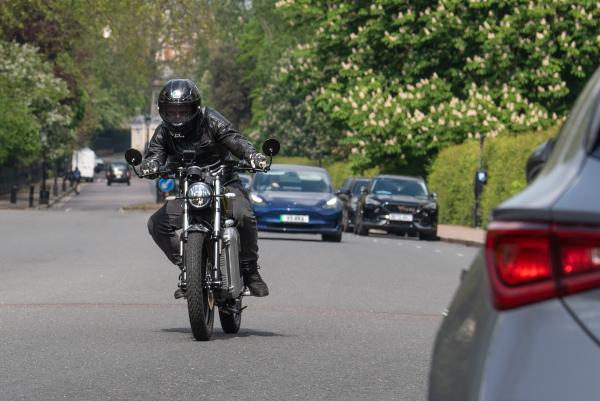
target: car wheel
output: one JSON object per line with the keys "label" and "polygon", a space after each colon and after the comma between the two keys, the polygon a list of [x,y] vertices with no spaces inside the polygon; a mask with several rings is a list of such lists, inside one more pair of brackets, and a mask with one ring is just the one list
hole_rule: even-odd
{"label": "car wheel", "polygon": [[437,231],[437,229],[434,233],[430,234],[424,234],[420,233],[418,234],[419,238],[419,240],[432,241],[436,241],[438,240]]}
{"label": "car wheel", "polygon": [[342,236],[342,232],[338,232],[340,233],[332,234],[322,234],[322,240],[328,242],[341,242]]}

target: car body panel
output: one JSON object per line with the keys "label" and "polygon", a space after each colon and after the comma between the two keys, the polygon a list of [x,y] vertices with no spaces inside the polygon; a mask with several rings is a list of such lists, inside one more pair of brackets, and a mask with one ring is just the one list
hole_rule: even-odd
{"label": "car body panel", "polygon": [[358,177],[349,177],[344,180],[342,185],[336,194],[343,204],[343,210],[344,216],[347,220],[346,225],[353,228],[356,209],[357,209],[358,201],[361,195],[361,188],[369,186],[370,178]]}
{"label": "car body panel", "polygon": [[[481,253],[475,260],[454,297],[447,316],[441,324],[436,340],[430,373],[429,401],[481,401],[568,400],[579,401],[596,399],[600,391],[600,382],[596,379],[600,366],[600,350],[596,342],[584,332],[560,299],[553,299],[509,311],[499,312],[493,309],[487,273]],[[580,376],[572,374],[582,372]]]}
{"label": "car body panel", "polygon": [[[294,165],[272,165],[271,172],[274,176],[279,171],[291,171],[321,174],[325,177],[328,188],[321,192],[282,191],[259,189],[260,178],[254,178],[252,189],[252,194],[261,198],[265,203],[252,202],[253,209],[257,220],[257,227],[259,231],[295,233],[336,234],[341,232],[342,203],[337,201],[333,207],[326,207],[326,202],[336,198],[332,190],[328,173],[323,168]],[[285,215],[308,216],[308,222],[286,222],[281,219]]]}

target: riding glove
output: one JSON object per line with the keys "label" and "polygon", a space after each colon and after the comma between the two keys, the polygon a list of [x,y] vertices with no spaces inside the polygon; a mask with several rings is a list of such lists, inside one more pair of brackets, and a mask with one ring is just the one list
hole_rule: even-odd
{"label": "riding glove", "polygon": [[249,159],[250,165],[251,163],[252,168],[257,168],[262,169],[266,168],[268,164],[268,160],[266,156],[264,154],[260,153],[254,153],[250,155]]}

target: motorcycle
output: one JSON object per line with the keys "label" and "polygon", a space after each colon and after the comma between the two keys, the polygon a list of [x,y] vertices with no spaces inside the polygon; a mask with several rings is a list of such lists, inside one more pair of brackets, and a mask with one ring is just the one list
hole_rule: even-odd
{"label": "motorcycle", "polygon": [[[222,330],[227,333],[237,333],[240,328],[243,308],[241,299],[251,293],[243,284],[239,260],[240,246],[239,234],[234,219],[231,199],[235,197],[235,193],[226,193],[223,185],[226,171],[257,173],[269,171],[274,156],[279,152],[280,144],[276,139],[268,139],[262,146],[263,153],[269,157],[268,165],[263,169],[252,167],[243,161],[232,160],[222,161],[206,166],[199,166],[195,159],[195,153],[192,149],[184,151],[180,162],[168,163],[159,169],[158,174],[164,178],[174,178],[178,181],[180,190],[177,196],[166,197],[167,200],[183,200],[183,222],[180,237],[180,252],[183,262],[181,285],[186,294],[189,319],[193,335],[196,340],[205,341],[210,340],[213,330],[215,305],[218,309]],[[156,174],[140,174],[135,168],[142,162],[142,154],[134,149],[129,149],[125,154],[126,161],[130,164],[138,177],[143,178]]]}

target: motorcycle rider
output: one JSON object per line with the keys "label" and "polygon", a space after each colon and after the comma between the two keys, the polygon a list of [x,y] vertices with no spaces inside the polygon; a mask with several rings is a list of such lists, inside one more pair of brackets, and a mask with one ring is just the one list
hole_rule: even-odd
{"label": "motorcycle rider", "polygon": [[[174,79],[167,82],[158,96],[158,109],[162,122],[156,129],[146,151],[141,167],[142,174],[151,174],[150,178],[156,178],[158,169],[169,159],[179,160],[184,150],[195,150],[196,162],[201,166],[229,159],[234,156],[241,160],[247,160],[254,168],[264,168],[267,164],[266,156],[257,152],[253,145],[233,127],[229,121],[215,110],[202,105],[200,93],[195,83],[188,79]],[[231,171],[226,174],[224,182],[229,191],[236,195],[233,201],[233,211],[241,241],[240,264],[244,283],[254,296],[268,296],[268,288],[258,272],[258,253],[256,220],[250,204],[249,198],[236,173]],[[182,269],[183,267],[176,230],[182,229],[182,200],[167,201],[148,221],[148,232],[170,261]],[[176,299],[185,297],[185,289],[182,285],[180,274],[180,284],[174,295]]]}

